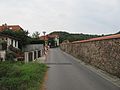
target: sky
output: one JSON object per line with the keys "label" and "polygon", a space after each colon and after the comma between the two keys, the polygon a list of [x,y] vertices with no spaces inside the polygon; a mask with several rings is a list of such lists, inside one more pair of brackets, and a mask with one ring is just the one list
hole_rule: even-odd
{"label": "sky", "polygon": [[20,25],[23,29],[28,30],[31,34],[36,31],[40,32],[42,34],[43,31],[46,31],[48,33],[52,32],[53,31],[66,31],[72,33],[76,33],[95,34],[108,34],[115,33],[119,31],[120,31],[120,0],[0,0],[0,25],[6,23],[9,25]]}

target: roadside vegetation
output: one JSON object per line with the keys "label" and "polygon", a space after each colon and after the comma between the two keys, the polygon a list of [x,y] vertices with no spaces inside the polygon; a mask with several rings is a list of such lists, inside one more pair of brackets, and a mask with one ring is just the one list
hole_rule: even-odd
{"label": "roadside vegetation", "polygon": [[25,64],[21,62],[0,62],[0,90],[40,90],[40,88],[41,88],[45,73],[47,70],[47,66],[43,64],[35,63],[29,63]]}

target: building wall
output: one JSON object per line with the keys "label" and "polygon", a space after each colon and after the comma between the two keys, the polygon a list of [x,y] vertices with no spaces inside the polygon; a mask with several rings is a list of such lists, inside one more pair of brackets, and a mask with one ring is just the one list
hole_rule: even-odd
{"label": "building wall", "polygon": [[[7,42],[7,49],[8,51],[8,47],[11,45],[16,48],[18,48],[18,41],[15,39],[5,36],[3,38],[1,35],[0,40],[3,40]],[[1,49],[0,53],[0,57],[3,58],[3,62],[5,60],[6,56],[6,51],[2,50],[2,46],[0,44],[0,51]]]}
{"label": "building wall", "polygon": [[8,38],[7,39],[7,46],[9,47],[11,45],[14,47],[18,48],[18,41],[14,39]]}
{"label": "building wall", "polygon": [[7,40],[7,46],[10,46],[11,44],[11,39],[9,37]]}
{"label": "building wall", "polygon": [[93,41],[87,42],[81,42],[73,43],[61,44],[61,49],[64,51],[85,62],[99,68],[103,70],[119,77],[120,77],[120,38],[116,39],[113,38],[113,39]]}
{"label": "building wall", "polygon": [[31,45],[27,45],[23,48],[24,54],[25,62],[34,61],[38,58],[44,55],[42,54],[44,53],[42,53],[44,49],[43,44],[29,44]]}

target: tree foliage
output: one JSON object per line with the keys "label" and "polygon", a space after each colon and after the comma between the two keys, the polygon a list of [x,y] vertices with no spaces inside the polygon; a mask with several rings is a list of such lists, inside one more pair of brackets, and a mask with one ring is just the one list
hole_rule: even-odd
{"label": "tree foliage", "polygon": [[43,40],[41,40],[37,38],[32,38],[29,40],[29,44],[44,44],[46,42]]}
{"label": "tree foliage", "polygon": [[55,32],[50,33],[50,35],[55,34],[59,35],[60,43],[64,41],[65,40],[69,40],[70,42],[75,41],[88,39],[98,37],[101,35],[96,35],[84,34],[80,33],[82,34],[74,34],[66,32],[59,31],[55,31]]}
{"label": "tree foliage", "polygon": [[38,31],[37,31],[33,33],[32,36],[34,38],[39,38],[40,34]]}
{"label": "tree foliage", "polygon": [[116,33],[116,34],[120,34],[120,31]]}

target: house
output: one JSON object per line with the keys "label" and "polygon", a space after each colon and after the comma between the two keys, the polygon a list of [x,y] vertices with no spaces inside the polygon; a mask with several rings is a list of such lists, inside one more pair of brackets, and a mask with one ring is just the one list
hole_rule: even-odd
{"label": "house", "polygon": [[0,59],[3,61],[5,61],[6,55],[6,51],[8,51],[12,48],[10,47],[17,49],[18,49],[18,42],[19,40],[18,39],[11,36],[0,34]]}
{"label": "house", "polygon": [[[11,36],[7,35],[0,34],[0,59],[1,61],[5,61],[7,57],[7,59],[9,59],[11,58],[8,58],[8,54],[10,54],[11,57],[11,54],[14,58],[14,60],[25,60],[25,62],[33,61],[40,57],[44,54],[44,48],[43,44],[31,44],[24,46],[20,51],[19,46],[18,42],[19,44],[19,39],[16,38]],[[24,30],[18,25],[12,25],[2,24],[4,25],[0,26],[0,32],[4,31],[5,30],[11,30],[15,31]],[[11,60],[13,60],[12,58]]]}
{"label": "house", "polygon": [[[44,48],[43,44],[32,44],[26,45],[21,51],[18,47],[18,44],[19,40],[18,39],[11,36],[5,35],[0,34],[0,59],[1,61],[5,61],[7,52],[11,52],[9,53],[14,52],[16,56],[16,58],[14,59],[19,60],[19,58],[24,58],[25,62],[34,61],[38,58],[42,56],[43,56],[44,52]],[[2,44],[4,43],[7,45]]]}
{"label": "house", "polygon": [[24,30],[18,25],[12,25],[2,24],[4,25],[0,26],[0,31],[9,30],[7,29],[15,31]]}
{"label": "house", "polygon": [[25,62],[34,61],[40,57],[43,56],[44,52],[44,48],[43,44],[28,44],[30,45],[26,45],[23,49]]}
{"label": "house", "polygon": [[[57,35],[48,35],[49,40],[52,39],[54,40],[54,45],[55,47],[59,46],[59,36]],[[52,44],[52,42],[47,43],[51,46]]]}
{"label": "house", "polygon": [[[20,49],[18,48],[19,46],[18,42],[20,41],[16,38],[8,35],[6,35],[0,34],[0,59],[3,61],[5,61],[6,57],[6,52],[11,52],[12,53],[13,52],[14,53],[16,57],[21,57],[21,53],[22,54]],[[18,25],[10,25],[4,24],[0,26],[0,32],[4,31],[5,30],[19,31],[21,30],[22,31],[24,30]],[[4,42],[6,43],[6,47],[5,49],[5,45],[1,44]]]}
{"label": "house", "polygon": [[40,40],[42,40],[46,41],[49,46],[51,47],[55,47],[59,46],[59,36],[57,35],[45,35],[47,36],[42,36],[41,35]]}
{"label": "house", "polygon": [[18,48],[18,39],[14,37],[6,35],[0,34],[0,40],[2,41],[6,41],[7,43],[7,48],[11,45],[16,48]]}

